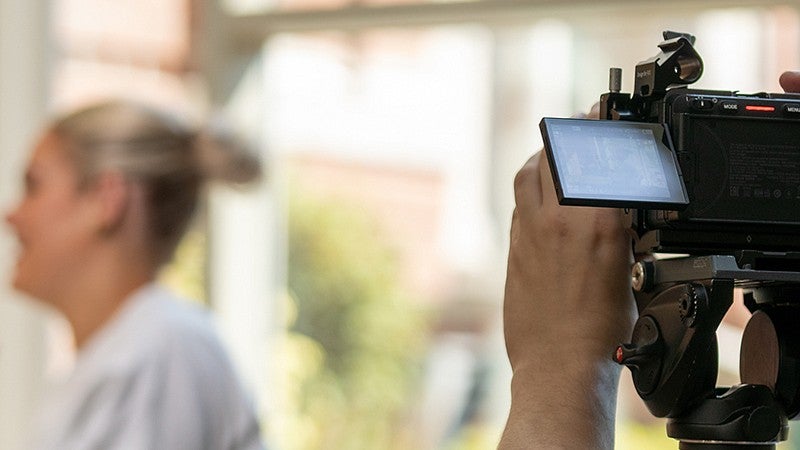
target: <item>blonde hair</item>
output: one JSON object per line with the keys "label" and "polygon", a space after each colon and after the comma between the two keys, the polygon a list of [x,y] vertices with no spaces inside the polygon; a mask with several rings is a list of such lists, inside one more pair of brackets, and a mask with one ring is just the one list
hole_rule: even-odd
{"label": "blonde hair", "polygon": [[116,100],[101,103],[78,110],[55,121],[49,130],[63,140],[67,154],[75,166],[81,186],[86,186],[100,173],[110,170],[118,171],[128,179],[139,184],[145,189],[149,231],[153,241],[153,249],[159,264],[168,261],[186,230],[197,207],[203,185],[211,181],[219,181],[235,184],[242,184],[253,181],[261,175],[261,165],[255,154],[231,134],[219,128],[206,127],[199,130],[164,112],[151,107],[128,101]]}

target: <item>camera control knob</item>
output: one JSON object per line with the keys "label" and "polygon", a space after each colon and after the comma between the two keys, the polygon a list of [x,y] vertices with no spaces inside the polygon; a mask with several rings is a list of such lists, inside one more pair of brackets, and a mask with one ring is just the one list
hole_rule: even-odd
{"label": "camera control knob", "polygon": [[646,395],[652,392],[657,387],[661,371],[664,348],[663,341],[657,324],[651,316],[642,316],[636,323],[633,331],[631,343],[618,345],[612,357],[616,363],[625,365],[631,370],[635,386],[640,395]]}
{"label": "camera control knob", "polygon": [[633,289],[638,292],[649,292],[653,289],[655,280],[655,264],[651,261],[640,261],[635,263],[632,267],[631,280]]}

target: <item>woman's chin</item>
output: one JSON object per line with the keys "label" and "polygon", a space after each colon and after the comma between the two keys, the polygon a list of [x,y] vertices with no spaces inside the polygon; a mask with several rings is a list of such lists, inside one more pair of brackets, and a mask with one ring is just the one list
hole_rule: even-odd
{"label": "woman's chin", "polygon": [[40,301],[42,300],[41,296],[42,294],[41,289],[36,289],[36,284],[31,282],[25,275],[25,273],[18,266],[15,273],[13,276],[11,286],[17,291],[35,300]]}

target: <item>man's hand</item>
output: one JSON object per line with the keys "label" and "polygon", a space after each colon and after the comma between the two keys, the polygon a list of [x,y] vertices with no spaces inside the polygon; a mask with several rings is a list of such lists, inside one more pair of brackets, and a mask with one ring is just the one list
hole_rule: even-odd
{"label": "man's hand", "polygon": [[515,182],[516,208],[513,215],[504,308],[504,324],[507,349],[513,372],[511,413],[500,448],[613,448],[613,421],[620,368],[611,360],[611,353],[616,344],[629,338],[635,315],[635,307],[630,285],[630,272],[632,261],[630,219],[617,209],[558,206],[554,185],[544,153],[540,153],[529,160],[517,175]]}

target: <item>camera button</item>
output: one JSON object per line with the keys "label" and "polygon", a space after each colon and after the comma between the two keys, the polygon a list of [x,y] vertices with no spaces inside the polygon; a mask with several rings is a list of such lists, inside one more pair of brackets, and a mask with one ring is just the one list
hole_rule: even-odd
{"label": "camera button", "polygon": [[722,103],[721,101],[720,111],[726,113],[737,113],[739,110],[739,106],[738,102],[732,101],[723,101]]}
{"label": "camera button", "polygon": [[715,102],[714,100],[702,98],[697,98],[692,101],[692,108],[696,110],[710,110],[714,108]]}
{"label": "camera button", "polygon": [[784,104],[782,109],[784,113],[791,115],[800,115],[800,104]]}

